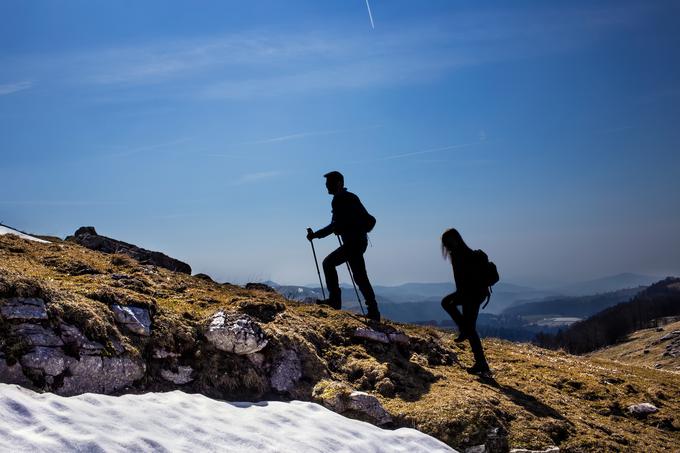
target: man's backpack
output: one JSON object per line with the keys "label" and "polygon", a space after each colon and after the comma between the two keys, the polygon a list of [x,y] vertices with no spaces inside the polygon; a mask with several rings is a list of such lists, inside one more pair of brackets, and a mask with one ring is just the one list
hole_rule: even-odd
{"label": "man's backpack", "polygon": [[474,253],[476,264],[476,272],[478,277],[479,287],[488,288],[489,294],[485,303],[482,308],[483,309],[488,305],[492,292],[492,286],[496,284],[500,279],[496,265],[488,259],[486,253],[481,250],[475,250]]}
{"label": "man's backpack", "polygon": [[366,211],[365,210],[364,229],[366,233],[368,233],[372,231],[377,221],[376,218]]}

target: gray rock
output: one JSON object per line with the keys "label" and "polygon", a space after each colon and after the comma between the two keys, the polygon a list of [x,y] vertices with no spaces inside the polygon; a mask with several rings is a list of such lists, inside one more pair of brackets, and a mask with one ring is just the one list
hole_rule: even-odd
{"label": "gray rock", "polygon": [[241,355],[250,354],[260,351],[267,345],[268,341],[265,334],[257,323],[252,320],[249,316],[242,314],[227,314],[223,311],[219,311],[213,315],[210,322],[205,331],[205,335],[209,342],[218,349],[224,351]]}
{"label": "gray rock", "polygon": [[356,338],[366,339],[372,341],[379,342],[385,344],[389,344],[390,342],[389,338],[387,334],[370,329],[364,328],[357,328],[352,335]]}
{"label": "gray rock", "polygon": [[0,313],[4,318],[9,319],[38,320],[43,320],[48,319],[45,303],[42,299],[36,298],[23,298],[18,297],[0,300]]}
{"label": "gray rock", "polygon": [[114,357],[110,358],[103,358],[103,372],[104,376],[103,383],[104,393],[109,393],[131,385],[136,381],[142,378],[146,371],[146,365],[139,360],[126,357]]}
{"label": "gray rock", "polygon": [[111,393],[129,386],[143,377],[146,370],[145,364],[139,360],[126,357],[112,357],[82,356],[79,360],[75,360],[69,364],[69,375],[64,378],[63,386],[56,392],[63,395],[75,395],[89,392],[98,393]]}
{"label": "gray rock", "polygon": [[61,338],[55,334],[53,330],[45,328],[40,325],[25,323],[13,326],[12,331],[13,335],[20,337],[26,344],[33,346],[44,346],[53,347],[62,346],[63,342]]}
{"label": "gray rock", "polygon": [[487,450],[485,445],[483,443],[482,445],[478,445],[466,448],[464,453],[486,453]]}
{"label": "gray rock", "polygon": [[262,368],[263,367],[265,362],[265,358],[264,354],[258,352],[256,353],[248,354],[247,357],[252,364],[256,367],[258,368]]}
{"label": "gray rock", "polygon": [[32,382],[24,375],[23,370],[20,364],[16,363],[10,366],[7,363],[4,357],[0,357],[0,382],[7,384],[14,384],[26,387],[32,387]]}
{"label": "gray rock", "polygon": [[353,333],[354,337],[386,344],[394,343],[397,344],[408,344],[410,340],[408,336],[400,332],[386,333],[367,328],[357,328]]}
{"label": "gray rock", "polygon": [[64,355],[63,351],[59,348],[38,346],[32,351],[24,355],[20,360],[22,365],[25,367],[43,371],[47,376],[59,376],[71,363],[76,361],[76,359]]}
{"label": "gray rock", "polygon": [[388,337],[391,343],[402,344],[406,345],[410,343],[410,338],[405,334],[397,332],[398,333],[392,333],[388,334]]}
{"label": "gray rock", "polygon": [[103,344],[88,339],[77,327],[63,323],[60,326],[61,334],[61,338],[65,344],[74,345],[77,347],[81,356],[86,355],[99,355],[104,348]]}
{"label": "gray rock", "polygon": [[649,414],[657,412],[659,409],[651,403],[639,403],[641,404],[636,404],[628,406],[628,410],[632,415],[641,416],[645,416]]}
{"label": "gray rock", "polygon": [[273,388],[280,392],[288,392],[293,389],[302,376],[302,371],[301,362],[297,354],[294,350],[285,350],[275,363],[273,371],[270,377],[270,383]]}
{"label": "gray rock", "polygon": [[57,393],[67,396],[71,396],[86,393],[100,393],[104,392],[104,371],[102,358],[98,356],[86,356],[81,357],[69,366],[70,376],[65,377],[61,388],[57,389]]}
{"label": "gray rock", "polygon": [[168,351],[164,349],[160,348],[161,349],[154,349],[152,353],[152,357],[156,359],[176,358],[180,356],[180,354]]}
{"label": "gray rock", "polygon": [[364,392],[354,391],[349,396],[348,409],[359,412],[367,416],[378,426],[393,422],[392,418],[384,408],[376,397]]}
{"label": "gray rock", "polygon": [[510,453],[559,453],[560,449],[559,447],[555,446],[548,448],[544,450],[533,450],[520,448],[512,449],[511,448]]}
{"label": "gray rock", "polygon": [[177,366],[177,372],[165,369],[161,370],[161,374],[162,378],[166,380],[175,384],[180,385],[186,384],[194,380],[192,377],[193,369],[191,366]]}
{"label": "gray rock", "polygon": [[111,307],[116,321],[124,326],[130,331],[143,336],[150,336],[150,331],[151,321],[148,309],[139,307],[118,305],[119,304],[112,304]]}

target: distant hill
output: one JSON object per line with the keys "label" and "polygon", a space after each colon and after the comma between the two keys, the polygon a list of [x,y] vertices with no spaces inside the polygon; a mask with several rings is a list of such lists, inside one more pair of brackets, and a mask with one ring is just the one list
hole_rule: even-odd
{"label": "distant hill", "polygon": [[508,308],[503,311],[503,315],[528,317],[533,316],[557,316],[587,318],[607,308],[622,302],[627,302],[647,287],[642,286],[637,288],[625,289],[599,294],[577,297],[560,297],[550,298],[540,301],[534,301],[513,306]]}
{"label": "distant hill", "polygon": [[652,285],[628,302],[618,304],[602,311],[583,321],[573,324],[569,328],[554,335],[540,334],[536,336],[536,343],[542,346],[555,349],[561,348],[572,353],[581,354],[612,345],[623,340],[634,331],[649,327],[651,321],[663,317],[680,315],[680,278],[670,277]]}
{"label": "distant hill", "polygon": [[656,276],[650,276],[632,273],[622,273],[615,275],[571,284],[555,288],[555,292],[570,296],[582,296],[616,291],[621,289],[634,288],[642,286],[648,286],[662,279]]}

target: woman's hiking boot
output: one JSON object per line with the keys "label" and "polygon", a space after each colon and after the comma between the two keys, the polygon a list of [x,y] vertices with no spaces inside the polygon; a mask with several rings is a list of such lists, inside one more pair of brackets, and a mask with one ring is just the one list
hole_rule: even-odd
{"label": "woman's hiking boot", "polygon": [[473,366],[467,369],[467,373],[472,374],[490,377],[491,375],[491,371],[488,365],[488,364],[481,365],[476,363]]}

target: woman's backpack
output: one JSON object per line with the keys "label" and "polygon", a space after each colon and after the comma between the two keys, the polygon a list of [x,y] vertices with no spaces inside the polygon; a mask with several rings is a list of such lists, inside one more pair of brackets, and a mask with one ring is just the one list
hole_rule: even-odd
{"label": "woman's backpack", "polygon": [[481,250],[475,250],[473,254],[475,261],[475,268],[479,286],[484,288],[488,288],[489,294],[485,303],[482,308],[483,309],[488,305],[492,292],[492,286],[496,284],[500,279],[496,265],[488,259],[486,253]]}

